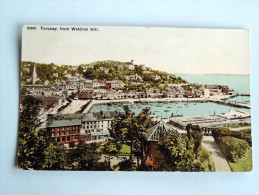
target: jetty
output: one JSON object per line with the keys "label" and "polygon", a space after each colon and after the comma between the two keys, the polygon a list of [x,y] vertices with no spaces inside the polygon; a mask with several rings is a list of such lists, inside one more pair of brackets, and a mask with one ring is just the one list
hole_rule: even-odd
{"label": "jetty", "polygon": [[212,133],[216,128],[221,127],[227,127],[234,124],[251,124],[246,120],[244,120],[252,115],[248,112],[247,112],[236,110],[232,110],[229,112],[224,114],[214,115],[204,115],[196,116],[176,117],[171,117],[169,120],[169,124],[170,124],[182,130],[186,131],[186,127],[188,124],[199,125],[199,126],[204,134],[205,135],[212,135]]}
{"label": "jetty", "polygon": [[234,107],[243,108],[251,109],[251,105],[241,103],[237,102],[231,102],[224,100],[210,100],[210,102],[212,102],[216,103],[230,106]]}

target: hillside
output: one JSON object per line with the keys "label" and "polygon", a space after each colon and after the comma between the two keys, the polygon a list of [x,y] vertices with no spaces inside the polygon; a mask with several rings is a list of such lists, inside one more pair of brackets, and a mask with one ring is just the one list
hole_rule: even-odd
{"label": "hillside", "polygon": [[[63,65],[59,66],[52,63],[50,64],[38,63],[26,61],[21,61],[21,73],[22,71],[21,80],[21,84],[29,84],[31,83],[30,79],[32,74],[34,65],[36,65],[36,69],[37,75],[39,79],[35,84],[51,84],[57,80],[63,80],[67,82],[68,76],[78,76],[83,77],[87,79],[93,80],[93,79],[105,81],[110,80],[121,80],[129,87],[131,82],[138,83],[144,83],[148,86],[157,88],[161,84],[169,84],[188,83],[180,77],[170,74],[149,68],[142,65],[132,65],[131,62],[123,62],[108,60],[110,61],[99,61],[88,64],[82,64],[77,66]],[[130,64],[135,70],[129,68]]]}

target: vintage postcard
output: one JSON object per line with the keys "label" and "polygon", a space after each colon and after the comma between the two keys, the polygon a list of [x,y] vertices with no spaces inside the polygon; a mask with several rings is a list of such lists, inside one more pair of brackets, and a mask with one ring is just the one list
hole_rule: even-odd
{"label": "vintage postcard", "polygon": [[249,31],[242,29],[209,29],[142,27],[84,26],[41,25],[23,25],[22,46],[19,130],[17,166],[21,169],[30,170],[72,170],[95,171],[160,171],[195,172],[246,172],[252,170],[251,109],[250,99]]}

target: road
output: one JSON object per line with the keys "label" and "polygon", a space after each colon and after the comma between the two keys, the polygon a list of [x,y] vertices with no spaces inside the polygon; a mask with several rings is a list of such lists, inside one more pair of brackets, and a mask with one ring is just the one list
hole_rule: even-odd
{"label": "road", "polygon": [[211,136],[203,136],[202,145],[204,147],[210,152],[211,152],[212,156],[215,166],[215,171],[218,172],[231,172],[231,170],[225,158],[225,157],[220,150],[215,141],[213,137]]}
{"label": "road", "polygon": [[[113,166],[124,160],[128,160],[129,158],[129,156],[111,156],[110,159],[111,166]],[[101,155],[101,159],[100,161],[102,162],[106,160],[108,161],[109,157],[108,155]],[[134,163],[137,163],[137,159],[135,157],[133,160]]]}
{"label": "road", "polygon": [[235,131],[239,131],[244,129],[248,129],[252,127],[250,126],[245,126],[245,127],[231,128],[228,130]]}

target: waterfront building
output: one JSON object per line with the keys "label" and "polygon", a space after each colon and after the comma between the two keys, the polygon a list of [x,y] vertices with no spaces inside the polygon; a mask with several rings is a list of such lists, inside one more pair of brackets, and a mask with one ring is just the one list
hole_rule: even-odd
{"label": "waterfront building", "polygon": [[193,97],[193,93],[188,91],[186,93],[185,91],[184,97],[191,98]]}
{"label": "waterfront building", "polygon": [[108,139],[110,135],[109,130],[111,128],[112,122],[116,113],[114,112],[99,112],[95,113],[89,113],[84,115],[82,119],[82,133],[90,134],[91,136],[91,142],[104,142]]}
{"label": "waterfront building", "polygon": [[176,96],[175,92],[167,92],[166,94],[168,98],[175,98]]}
{"label": "waterfront building", "polygon": [[205,88],[208,89],[212,90],[212,89],[216,90],[214,89],[219,89],[220,92],[227,93],[229,92],[229,87],[228,86],[220,85],[205,85]]}
{"label": "waterfront building", "polygon": [[213,130],[214,130],[219,127],[226,127],[233,124],[244,124],[248,122],[242,118],[246,118],[250,116],[249,113],[244,112],[240,111],[231,111],[228,113],[217,115],[211,115],[195,116],[175,117],[170,118],[169,123],[174,126],[180,129],[185,130],[187,125],[190,124],[194,125],[198,125],[205,135],[211,135]]}
{"label": "waterfront building", "polygon": [[48,115],[47,122],[47,136],[62,144],[68,144],[72,142],[78,143],[76,142],[84,141],[88,143],[95,142],[101,143],[106,141],[110,137],[109,129],[111,128],[112,122],[116,113],[117,112],[96,112],[98,113],[76,114],[52,115]]}
{"label": "waterfront building", "polygon": [[72,142],[74,142],[76,143],[80,141],[87,141],[91,140],[91,139],[90,135],[86,135],[80,134],[81,130],[81,120],[76,118],[56,118],[56,120],[52,119],[53,120],[49,119],[47,123],[47,134],[48,136],[61,144],[68,144]]}
{"label": "waterfront building", "polygon": [[92,100],[93,98],[93,94],[91,93],[77,93],[73,94],[73,99],[78,100]]}

